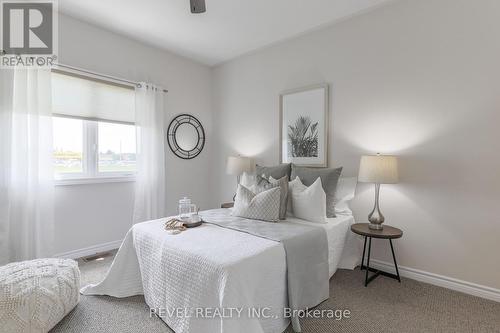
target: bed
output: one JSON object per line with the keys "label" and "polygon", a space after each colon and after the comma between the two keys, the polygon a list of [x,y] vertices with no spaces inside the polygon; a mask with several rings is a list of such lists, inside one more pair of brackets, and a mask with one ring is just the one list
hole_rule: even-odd
{"label": "bed", "polygon": [[[287,308],[287,269],[284,247],[278,242],[238,231],[207,223],[176,235],[168,235],[163,227],[166,218],[133,225],[127,234],[106,277],[100,284],[83,287],[81,293],[87,295],[108,295],[116,297],[126,297],[144,293],[145,300],[151,311],[167,323],[177,333],[224,332],[274,333],[283,332],[291,321],[283,310]],[[359,262],[360,244],[349,230],[355,219],[350,215],[340,215],[316,226],[325,230],[328,242],[328,269],[330,278],[338,268],[353,269]],[[230,209],[218,209],[200,213],[229,217]],[[312,225],[306,221],[290,217],[281,223]]]}

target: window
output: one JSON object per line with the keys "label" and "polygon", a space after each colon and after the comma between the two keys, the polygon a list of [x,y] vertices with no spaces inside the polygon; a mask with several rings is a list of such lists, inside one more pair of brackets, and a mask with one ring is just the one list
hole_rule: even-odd
{"label": "window", "polygon": [[127,87],[111,85],[100,81],[54,72],[52,76],[53,80],[53,155],[55,178],[62,181],[92,182],[108,180],[114,180],[134,177],[136,170],[136,135],[134,122],[134,91]]}
{"label": "window", "polygon": [[53,137],[54,159],[54,169],[56,174],[80,174],[84,172],[83,163],[83,121],[78,119],[54,117],[53,120]]}
{"label": "window", "polygon": [[99,149],[98,166],[98,171],[101,173],[126,172],[136,172],[136,144],[135,127],[131,125],[118,124],[112,123],[98,122],[98,145]]}

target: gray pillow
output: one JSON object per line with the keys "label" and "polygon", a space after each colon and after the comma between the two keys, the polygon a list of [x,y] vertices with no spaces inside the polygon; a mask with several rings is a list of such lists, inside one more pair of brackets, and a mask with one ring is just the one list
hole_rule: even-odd
{"label": "gray pillow", "polygon": [[271,188],[278,187],[280,188],[280,209],[279,218],[283,220],[286,219],[287,206],[288,194],[288,178],[289,177],[285,176],[277,180],[271,177],[269,180],[258,175],[256,177],[256,184],[249,188],[255,193],[259,193],[263,191],[267,190]]}
{"label": "gray pillow", "polygon": [[290,180],[291,168],[291,164],[289,163],[287,164],[282,164],[275,166],[268,167],[256,165],[256,175],[260,176],[265,175],[266,180],[267,179],[271,176],[275,179],[279,179],[285,176],[286,176],[288,180]]}
{"label": "gray pillow", "polygon": [[327,217],[336,217],[335,212],[335,195],[338,182],[340,175],[341,175],[342,167],[337,168],[333,169],[329,168],[317,168],[301,167],[294,165],[292,165],[291,179],[294,179],[298,176],[301,181],[304,185],[309,186],[313,184],[319,176],[321,179],[322,185],[324,190],[326,194],[326,209]]}
{"label": "gray pillow", "polygon": [[232,211],[232,215],[251,219],[273,222],[277,222],[279,218],[280,200],[280,189],[277,187],[255,194],[250,190],[241,185],[238,185],[234,206]]}

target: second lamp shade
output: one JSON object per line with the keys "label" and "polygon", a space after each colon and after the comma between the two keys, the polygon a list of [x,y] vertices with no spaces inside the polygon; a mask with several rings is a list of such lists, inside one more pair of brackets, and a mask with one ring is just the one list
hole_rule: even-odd
{"label": "second lamp shade", "polygon": [[361,157],[358,179],[358,181],[362,182],[366,182],[384,184],[392,184],[398,182],[398,162],[396,156],[384,155],[366,155]]}
{"label": "second lamp shade", "polygon": [[235,175],[239,176],[240,175],[244,172],[248,172],[253,171],[253,159],[249,158],[250,157],[236,156],[230,156],[227,160],[226,169],[226,173],[230,175]]}

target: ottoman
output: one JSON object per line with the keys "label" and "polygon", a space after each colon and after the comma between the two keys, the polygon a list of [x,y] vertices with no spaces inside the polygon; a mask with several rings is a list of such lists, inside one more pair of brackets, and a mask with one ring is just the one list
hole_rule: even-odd
{"label": "ottoman", "polygon": [[67,314],[76,306],[79,300],[80,274],[77,263],[73,260],[67,259],[38,259],[34,260],[12,263],[0,267],[0,332],[47,332],[52,328]]}

